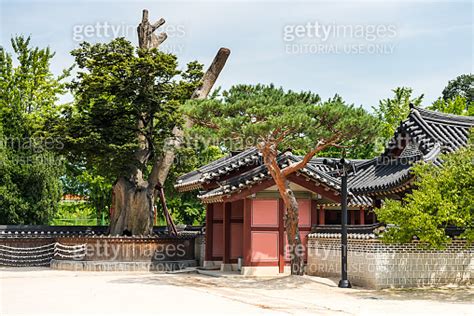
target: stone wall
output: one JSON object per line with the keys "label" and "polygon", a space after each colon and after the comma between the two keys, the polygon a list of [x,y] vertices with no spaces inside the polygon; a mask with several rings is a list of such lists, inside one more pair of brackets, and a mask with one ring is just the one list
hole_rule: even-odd
{"label": "stone wall", "polygon": [[204,262],[205,256],[205,245],[206,247],[205,239],[205,235],[202,234],[202,235],[197,236],[195,239],[195,247],[194,245],[195,253],[195,258],[197,262],[198,266],[200,266],[202,267]]}
{"label": "stone wall", "polygon": [[[348,247],[348,278],[353,285],[377,289],[395,287],[395,288],[404,287],[436,286],[451,284],[472,284],[474,277],[474,268],[473,247],[467,247],[465,241],[455,240],[443,250],[428,250],[421,247],[419,243],[415,242],[408,244],[385,244],[371,236],[362,236],[356,238],[349,236]],[[307,274],[326,277],[340,277],[341,266],[340,245],[340,234],[311,234],[308,239],[308,255]]]}
{"label": "stone wall", "polygon": [[[20,267],[33,266],[50,266],[57,269],[97,271],[172,271],[196,266],[196,259],[195,238],[203,236],[197,233],[181,233],[177,237],[165,236],[100,236],[94,235],[88,236],[63,233],[59,234],[50,234],[26,233],[22,232],[11,234],[0,234],[0,266],[16,266]],[[197,253],[201,255],[202,249]]]}
{"label": "stone wall", "polygon": [[[159,262],[166,261],[195,260],[194,247],[194,240],[195,236],[161,237],[133,236],[91,236],[89,237],[57,237],[56,241],[64,246],[71,246],[84,245],[85,249],[85,254],[81,261],[102,261],[125,262]],[[59,256],[54,259],[61,260]],[[64,260],[71,259],[66,257]]]}

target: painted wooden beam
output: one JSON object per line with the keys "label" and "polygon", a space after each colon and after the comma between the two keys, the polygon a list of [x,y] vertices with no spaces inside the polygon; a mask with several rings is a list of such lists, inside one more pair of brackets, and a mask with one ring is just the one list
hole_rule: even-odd
{"label": "painted wooden beam", "polygon": [[279,240],[278,238],[279,246],[279,259],[278,263],[279,269],[279,273],[283,273],[284,272],[285,262],[285,231],[284,222],[285,206],[283,201],[284,200],[280,198],[278,201],[279,213]]}
{"label": "painted wooden beam", "polygon": [[364,225],[365,223],[365,212],[363,207],[361,207],[359,212],[360,220],[360,225]]}
{"label": "painted wooden beam", "polygon": [[291,174],[288,178],[291,182],[295,183],[313,192],[317,193],[326,198],[339,203],[341,202],[341,198],[338,192],[335,191],[331,189],[327,190],[326,190],[325,186],[321,185],[316,185],[316,183],[312,181],[306,181],[306,180],[303,176],[299,176],[295,174]]}
{"label": "painted wooden beam", "polygon": [[243,265],[246,266],[250,266],[251,262],[251,212],[252,204],[251,206],[252,201],[248,198],[244,199],[244,211],[243,217],[244,215],[243,228]]}
{"label": "painted wooden beam", "polygon": [[230,229],[231,215],[231,211],[232,203],[228,202],[224,204],[223,217],[223,243],[224,247],[223,252],[223,263],[228,264],[226,263],[230,263],[230,245],[231,241],[230,240],[231,234]]}
{"label": "painted wooden beam", "polygon": [[206,237],[205,252],[205,257],[206,261],[212,261],[213,239],[213,209],[214,205],[212,204],[207,204],[206,207],[206,232],[205,239]]}

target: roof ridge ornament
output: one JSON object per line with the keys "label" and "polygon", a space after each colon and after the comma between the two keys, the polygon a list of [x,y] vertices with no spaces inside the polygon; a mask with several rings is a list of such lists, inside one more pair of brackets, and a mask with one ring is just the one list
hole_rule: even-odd
{"label": "roof ridge ornament", "polygon": [[[420,114],[419,112],[419,108],[416,106],[411,102],[409,104],[410,113],[415,113]],[[408,116],[407,118],[404,120],[408,120]]]}

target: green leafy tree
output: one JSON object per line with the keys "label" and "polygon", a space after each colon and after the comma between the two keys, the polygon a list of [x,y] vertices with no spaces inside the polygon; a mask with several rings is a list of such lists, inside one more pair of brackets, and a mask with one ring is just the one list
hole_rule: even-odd
{"label": "green leafy tree", "polygon": [[118,234],[128,231],[134,234],[150,233],[153,222],[153,207],[155,202],[157,179],[153,169],[162,152],[165,140],[172,135],[173,128],[182,124],[182,117],[178,107],[189,98],[198,85],[202,76],[202,66],[196,62],[190,62],[185,70],[179,70],[176,56],[161,52],[156,49],[135,49],[126,39],[120,38],[104,44],[96,44],[82,43],[79,48],[72,52],[79,70],[76,79],[70,84],[76,100],[74,104],[64,109],[58,134],[66,135],[66,152],[71,163],[85,166],[87,170],[94,170],[94,176],[100,176],[106,179],[115,179],[114,190],[114,216],[111,220],[111,233]]}
{"label": "green leafy tree", "polygon": [[[263,157],[263,161],[274,181],[287,210],[285,221],[288,240],[291,247],[292,274],[303,274],[303,256],[298,224],[298,204],[294,194],[289,185],[288,177],[305,166],[311,158],[321,151],[331,146],[336,146],[351,139],[362,138],[369,142],[373,134],[374,118],[363,109],[348,105],[338,96],[325,102],[321,102],[320,97],[314,93],[286,91],[270,86],[260,85],[252,86],[238,84],[218,97],[203,101],[187,102],[185,109],[186,114],[201,128],[212,130],[222,138],[222,146],[229,148],[256,145]],[[287,148],[297,148],[306,152],[301,161],[285,167],[280,166],[277,161],[278,151]]]}
{"label": "green leafy tree", "polygon": [[198,142],[192,145],[184,146],[177,152],[177,158],[170,171],[167,184],[165,188],[168,206],[173,217],[177,222],[190,225],[202,225],[205,221],[205,208],[196,196],[195,192],[178,193],[174,187],[177,177],[181,175],[189,172],[218,159],[223,156],[223,151],[219,147]]}
{"label": "green leafy tree", "polygon": [[96,225],[99,223],[95,217],[96,212],[93,206],[87,201],[63,201],[59,204],[59,208],[53,219],[51,220],[50,225]]}
{"label": "green leafy tree", "polygon": [[451,114],[473,116],[474,114],[474,75],[468,74],[459,76],[453,80],[449,81],[448,85],[444,89],[441,97],[432,104],[428,109]]}
{"label": "green leafy tree", "polygon": [[89,202],[95,211],[95,216],[98,223],[109,218],[109,213],[112,200],[112,195],[110,194],[112,191],[112,182],[104,177],[87,171],[85,171],[79,176],[79,180],[85,184],[86,188],[85,192]]}
{"label": "green leafy tree", "polygon": [[381,152],[386,144],[393,135],[400,122],[407,118],[410,111],[410,103],[416,106],[420,105],[424,96],[412,97],[413,90],[411,88],[403,87],[393,89],[394,97],[385,99],[379,102],[379,107],[373,107],[375,115],[380,121],[382,127],[376,147],[376,152]]}
{"label": "green leafy tree", "polygon": [[442,92],[442,98],[446,101],[453,100],[457,97],[463,97],[466,101],[466,105],[469,106],[474,102],[474,74],[464,74],[457,77],[453,80],[449,81],[447,85]]}
{"label": "green leafy tree", "polygon": [[43,49],[31,47],[29,38],[20,37],[12,38],[11,43],[13,54],[8,53],[4,47],[0,47],[0,128],[2,132],[0,140],[0,222],[7,224],[47,224],[57,209],[61,194],[60,176],[63,171],[61,159],[52,152],[63,146],[60,140],[46,136],[48,118],[55,115],[57,111],[56,104],[60,95],[64,92],[63,78],[67,75],[67,71],[62,75],[56,78],[50,71],[50,63],[54,55],[48,48]]}
{"label": "green leafy tree", "polygon": [[87,199],[88,206],[93,210],[93,216],[97,221],[97,223],[109,219],[109,214],[112,201],[112,182],[111,180],[99,175],[93,170],[89,171],[84,168],[79,168],[76,166],[68,164],[66,174],[62,179],[63,181],[64,193],[67,194],[80,195]]}
{"label": "green leafy tree", "polygon": [[[63,113],[63,127],[56,131],[67,136],[69,147],[67,151],[73,164],[84,165],[106,179],[115,179],[113,186],[113,209],[110,228],[111,234],[152,234],[155,197],[162,196],[162,191],[170,169],[176,157],[176,151],[182,145],[183,125],[187,128],[189,122],[179,112],[180,105],[187,99],[203,99],[207,97],[225,64],[230,53],[228,49],[223,48],[219,50],[207,71],[203,74],[202,65],[196,62],[190,62],[185,70],[179,69],[176,56],[158,51],[158,47],[167,37],[165,32],[155,36],[154,32],[165,22],[162,18],[152,24],[149,19],[148,10],[143,10],[141,23],[137,27],[139,48],[135,49],[129,42],[122,38],[116,39],[109,43],[92,45],[85,42],[72,53],[79,68],[78,76],[71,86],[76,99],[75,104]],[[166,216],[168,226],[171,232],[176,232],[170,216]]]}
{"label": "green leafy tree", "polygon": [[379,220],[385,223],[395,225],[384,232],[383,239],[389,242],[410,242],[415,235],[423,244],[431,247],[440,248],[446,245],[451,239],[446,233],[446,229],[449,225],[466,229],[463,234],[471,243],[474,239],[474,146],[471,138],[469,145],[455,152],[442,156],[443,164],[441,168],[429,163],[418,163],[412,168],[416,178],[413,191],[405,196],[402,201],[386,200],[384,207],[375,210]]}
{"label": "green leafy tree", "polygon": [[65,163],[65,174],[61,177],[64,194],[69,194],[83,197],[84,201],[74,202],[65,201],[61,203],[61,214],[56,216],[59,220],[77,222],[79,215],[88,216],[80,220],[88,219],[87,224],[94,223],[100,223],[108,221],[112,199],[112,180],[99,175],[95,170],[88,170],[83,166],[69,163]]}
{"label": "green leafy tree", "polygon": [[427,107],[427,109],[446,113],[458,115],[473,116],[474,114],[474,106],[469,106],[465,98],[460,96],[456,96],[452,99],[447,100],[440,98],[433,103],[432,105]]}

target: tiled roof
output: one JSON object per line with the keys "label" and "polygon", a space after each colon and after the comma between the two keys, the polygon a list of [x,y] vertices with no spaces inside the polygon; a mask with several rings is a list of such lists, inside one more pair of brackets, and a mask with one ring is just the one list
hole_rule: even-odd
{"label": "tiled roof", "polygon": [[[422,109],[417,107],[412,107],[408,118],[400,124],[384,153],[376,158],[368,160],[351,160],[356,165],[357,173],[349,178],[350,206],[370,206],[372,202],[370,196],[388,194],[405,190],[410,184],[412,177],[410,170],[413,163],[419,161],[430,161],[439,165],[441,162],[437,156],[442,152],[453,151],[462,146],[466,145],[470,128],[474,127],[474,118],[440,113]],[[175,187],[180,191],[187,191],[202,188],[205,183],[214,182],[219,187],[201,193],[199,197],[203,201],[209,203],[222,201],[225,197],[243,190],[271,178],[266,168],[262,162],[261,155],[256,148],[251,148],[237,154],[226,156],[199,169],[178,178]],[[334,191],[340,191],[340,180],[333,171],[323,163],[323,158],[313,158],[305,167],[295,173]],[[303,157],[293,155],[289,152],[281,153],[278,159],[281,166],[300,161]],[[228,179],[230,173],[241,168],[246,169]],[[399,139],[405,136],[406,142],[401,144]],[[219,181],[226,175],[226,180]]]}
{"label": "tiled roof", "polygon": [[[41,237],[45,238],[62,237],[114,237],[107,234],[108,226],[58,226],[36,225],[0,225],[0,239],[5,238],[29,238],[33,237],[36,238]],[[199,234],[203,227],[186,225],[186,227],[178,228],[180,235]],[[170,236],[168,235],[166,226],[153,226],[153,235],[149,236],[162,237]]]}
{"label": "tiled roof", "polygon": [[[356,225],[347,225],[347,230],[348,234],[357,239],[370,239],[375,237],[376,232],[380,231],[381,225],[379,222],[374,224]],[[314,227],[313,228],[311,234],[307,237],[320,238],[340,238],[341,225],[319,225]]]}
{"label": "tiled roof", "polygon": [[[352,191],[350,189],[348,200],[348,207],[361,207],[368,208],[372,206],[373,204],[372,198],[368,197],[370,196],[356,194]],[[321,203],[322,205],[329,206],[340,206],[340,203],[334,203],[328,202],[326,203]]]}
{"label": "tiled roof", "polygon": [[[251,187],[271,178],[271,177],[265,165],[260,165],[252,169],[220,183],[218,188],[205,192],[198,196],[202,201],[208,203],[221,202],[225,196],[227,196]],[[318,169],[318,168],[309,164],[297,172],[297,174],[337,192],[340,190],[339,180]],[[281,153],[277,159],[279,165],[283,168],[292,163],[300,161],[302,157],[295,156],[288,152],[284,153]]]}
{"label": "tiled roof", "polygon": [[411,159],[399,158],[385,159],[381,157],[376,158],[360,166],[356,175],[348,180],[351,191],[355,194],[368,194],[372,195],[383,192],[388,193],[392,193],[404,190],[412,178],[411,167],[413,163],[422,159],[424,161],[433,161],[438,164],[440,163],[436,160],[436,158],[440,152],[440,146],[438,145],[433,147],[431,152],[419,159]]}
{"label": "tiled roof", "polygon": [[[349,186],[354,194],[365,194],[372,195],[392,193],[405,190],[412,179],[411,166],[418,161],[432,162],[437,165],[442,164],[438,157],[441,152],[451,152],[467,144],[470,128],[474,127],[474,118],[440,113],[423,109],[416,107],[412,107],[408,118],[401,123],[385,151],[382,155],[359,166],[357,174],[349,180]],[[409,142],[398,157],[392,157],[390,154],[402,135],[408,135]]]}
{"label": "tiled roof", "polygon": [[387,147],[383,155],[387,155],[391,147],[396,145],[397,139],[403,134],[407,134],[410,138],[418,147],[421,153],[425,155],[431,151],[436,144],[439,144],[444,151],[453,151],[466,144],[469,136],[469,129],[474,127],[474,117],[453,115],[428,110],[416,107],[412,107],[408,118],[402,122],[395,132],[394,136]]}
{"label": "tiled roof", "polygon": [[[340,240],[341,238],[341,233],[312,233],[307,235],[308,238],[320,238],[335,239]],[[347,236],[348,239],[377,239],[376,235],[372,233],[348,233]]]}
{"label": "tiled roof", "polygon": [[184,175],[178,178],[175,185],[176,189],[181,192],[193,190],[201,188],[204,183],[218,179],[222,176],[227,174],[232,171],[244,167],[254,165],[256,166],[261,165],[261,156],[256,148],[251,148],[234,155],[229,155],[215,161],[194,171]]}
{"label": "tiled roof", "polygon": [[374,159],[363,166],[363,169],[359,169],[357,174],[353,177],[349,179],[349,186],[352,192],[363,194],[378,192],[396,187],[403,183],[410,178],[410,164],[401,162],[396,159],[387,164],[380,164],[378,159]]}

